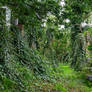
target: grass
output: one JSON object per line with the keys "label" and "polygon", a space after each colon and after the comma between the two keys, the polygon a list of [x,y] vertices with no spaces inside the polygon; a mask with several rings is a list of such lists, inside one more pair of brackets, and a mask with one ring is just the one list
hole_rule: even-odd
{"label": "grass", "polygon": [[17,65],[16,69],[15,69],[17,73],[16,73],[18,76],[19,80],[13,80],[8,78],[4,75],[5,76],[1,76],[0,88],[0,92],[92,92],[92,87],[88,87],[87,84],[86,80],[83,78],[85,78],[83,74],[81,73],[83,72],[77,72],[70,68],[69,65],[61,64],[57,64],[59,65],[55,67],[49,66],[48,65],[47,74],[43,76],[35,76],[30,69],[26,68],[27,67],[22,67]]}

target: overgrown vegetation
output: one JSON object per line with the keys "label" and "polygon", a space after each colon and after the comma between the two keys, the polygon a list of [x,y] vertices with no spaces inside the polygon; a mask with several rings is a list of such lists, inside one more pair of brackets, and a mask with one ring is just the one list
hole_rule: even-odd
{"label": "overgrown vegetation", "polygon": [[92,1],[90,0],[79,0],[81,1],[75,0],[0,0],[0,92],[91,92],[92,90],[92,52],[91,54],[92,48],[92,23],[91,25],[92,17],[92,7],[91,5]]}

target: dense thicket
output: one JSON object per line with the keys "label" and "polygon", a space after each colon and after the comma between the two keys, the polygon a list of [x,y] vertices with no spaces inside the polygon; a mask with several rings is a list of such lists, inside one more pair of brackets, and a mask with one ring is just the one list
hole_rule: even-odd
{"label": "dense thicket", "polygon": [[[43,81],[47,82],[54,83],[55,89],[61,90],[59,91],[62,92],[73,92],[70,87],[70,89],[68,89],[68,85],[64,86],[64,82],[69,85],[70,84],[66,81],[69,80],[73,82],[73,83],[77,83],[75,82],[79,77],[80,81],[86,82],[91,87],[92,83],[88,81],[84,81],[87,79],[88,80],[92,80],[91,74],[92,74],[90,71],[92,70],[90,67],[92,67],[91,57],[92,43],[91,45],[92,40],[91,25],[89,20],[91,20],[91,15],[92,7],[91,5],[92,1],[90,0],[79,0],[81,1],[75,0],[0,0],[0,78],[1,84],[0,82],[1,89],[0,87],[1,92],[16,92],[15,88],[16,90],[17,88],[17,92],[49,92],[51,91],[45,91],[43,90],[38,89],[40,84],[38,83]],[[10,20],[10,25],[6,26],[7,18],[8,14],[7,13],[9,9],[11,12],[9,17],[11,17]],[[87,87],[84,87],[85,91],[81,90],[82,88],[79,89],[79,92],[90,92],[91,89]],[[76,87],[72,88],[77,90],[74,92],[78,92]],[[62,65],[62,63],[65,64],[69,64],[69,66],[67,65]],[[88,78],[85,78],[85,74],[89,74],[86,77]],[[58,83],[58,81],[62,81],[62,83]],[[62,88],[59,88],[60,85],[62,85]],[[35,84],[38,79],[37,85]],[[77,72],[73,70],[77,70],[79,72]],[[67,91],[65,88],[63,87],[67,87]],[[53,90],[50,92],[55,92]],[[90,73],[90,77],[89,79],[89,75]],[[72,67],[73,69],[69,68]],[[33,87],[38,87],[36,88]]]}

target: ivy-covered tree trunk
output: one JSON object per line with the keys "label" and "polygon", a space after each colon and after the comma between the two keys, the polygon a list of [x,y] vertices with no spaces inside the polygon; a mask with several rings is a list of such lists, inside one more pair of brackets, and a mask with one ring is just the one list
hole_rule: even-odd
{"label": "ivy-covered tree trunk", "polygon": [[83,35],[82,29],[81,31],[79,26],[74,26],[74,28],[72,28],[71,33],[72,49],[72,61],[71,65],[75,67],[76,69],[81,68],[84,63],[85,63],[86,59],[85,53],[86,55],[85,48],[85,37]]}

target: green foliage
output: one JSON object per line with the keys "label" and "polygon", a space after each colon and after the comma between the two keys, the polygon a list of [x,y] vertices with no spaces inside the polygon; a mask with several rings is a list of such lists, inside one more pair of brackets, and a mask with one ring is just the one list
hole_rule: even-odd
{"label": "green foliage", "polygon": [[[87,82],[85,82],[85,76],[83,72],[77,72],[73,70],[75,69],[71,69],[69,66],[69,65],[62,64],[58,64],[58,66],[54,68],[55,67],[51,67],[51,66],[47,69],[49,69],[48,74],[50,79],[48,80],[51,81],[53,84],[54,82],[53,90],[59,91],[62,92],[69,92],[73,91],[78,92],[76,91],[86,92],[90,92],[91,91],[91,87],[90,89],[87,85],[86,86]],[[54,70],[55,69],[55,72]]]}
{"label": "green foliage", "polygon": [[67,92],[67,89],[62,86],[62,83],[56,83],[56,86],[55,84],[54,89],[59,91],[62,92]]}
{"label": "green foliage", "polygon": [[88,50],[91,51],[92,49],[92,45],[91,43],[88,47]]}
{"label": "green foliage", "polygon": [[[61,0],[4,0],[0,0],[0,6],[6,6],[10,8],[12,15],[11,21],[11,25],[10,29],[7,28],[5,24],[5,9],[0,8],[0,15],[1,13],[0,20],[0,68],[0,92],[51,92],[55,91],[68,92],[89,92],[92,90],[91,86],[92,84],[84,78],[86,73],[88,73],[86,69],[82,70],[85,65],[86,64],[88,63],[83,63],[87,60],[86,53],[85,43],[87,43],[85,39],[86,34],[86,30],[88,30],[90,34],[91,35],[92,35],[91,30],[92,28],[87,27],[83,28],[81,27],[81,23],[85,21],[89,17],[92,10],[92,6],[91,5],[92,1],[90,0],[65,0],[65,6],[60,5]],[[16,19],[20,20],[19,21],[19,25],[14,25],[13,20],[15,20]],[[92,44],[88,45],[88,50],[92,51]],[[70,20],[69,24],[65,22],[66,18]],[[81,70],[81,72],[77,71],[76,72],[73,68],[74,67],[77,70]],[[62,28],[62,24],[64,27],[66,28]],[[70,63],[67,66],[66,63]],[[20,27],[24,27],[25,28],[20,28]],[[84,36],[84,32],[85,30],[85,34]],[[88,66],[92,66],[91,64]],[[71,68],[70,66],[74,66]],[[63,62],[64,64],[61,63]]]}

